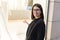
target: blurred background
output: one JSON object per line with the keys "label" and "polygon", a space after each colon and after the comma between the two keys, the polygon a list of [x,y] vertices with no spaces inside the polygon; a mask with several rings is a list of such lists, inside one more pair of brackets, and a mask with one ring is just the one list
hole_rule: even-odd
{"label": "blurred background", "polygon": [[36,3],[40,3],[42,6],[44,11],[44,15],[47,15],[45,14],[46,10],[44,9],[48,8],[46,6],[47,0],[42,0],[44,1],[40,0],[36,1],[38,0],[0,0],[0,40],[25,40],[25,36],[28,25],[27,24],[23,22],[25,20],[30,23],[31,21],[31,11],[32,5]]}
{"label": "blurred background", "polygon": [[32,20],[31,19],[31,9],[34,4],[37,3],[41,4],[43,8],[44,15],[44,19],[46,26],[46,35],[45,39],[48,40],[60,40],[60,35],[59,37],[60,33],[60,30],[59,32],[60,28],[60,17],[59,19],[60,15],[60,10],[59,12],[60,8],[60,0],[0,0],[0,40],[25,40],[26,32],[28,25],[22,21],[26,20],[29,24]]}

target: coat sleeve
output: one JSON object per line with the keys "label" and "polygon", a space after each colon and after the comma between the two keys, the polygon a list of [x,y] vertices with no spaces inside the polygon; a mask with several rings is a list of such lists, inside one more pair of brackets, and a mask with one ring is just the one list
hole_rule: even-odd
{"label": "coat sleeve", "polygon": [[39,23],[41,24],[38,24],[37,32],[37,36],[36,40],[44,40],[45,30],[45,24],[43,23]]}

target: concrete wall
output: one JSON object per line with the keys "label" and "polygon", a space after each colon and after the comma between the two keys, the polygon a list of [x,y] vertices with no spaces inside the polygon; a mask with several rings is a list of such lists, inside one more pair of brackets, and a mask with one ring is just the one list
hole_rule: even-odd
{"label": "concrete wall", "polygon": [[11,20],[18,20],[27,19],[31,19],[31,11],[29,10],[10,10],[9,12],[8,19]]}
{"label": "concrete wall", "polygon": [[60,0],[50,0],[49,11],[48,23],[48,27],[47,36],[47,40],[60,40]]}

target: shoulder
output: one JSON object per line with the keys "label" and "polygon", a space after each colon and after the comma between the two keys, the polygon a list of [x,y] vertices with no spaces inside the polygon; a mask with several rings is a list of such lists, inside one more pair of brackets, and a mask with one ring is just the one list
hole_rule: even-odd
{"label": "shoulder", "polygon": [[36,22],[39,23],[44,23],[44,20],[42,19],[40,19]]}
{"label": "shoulder", "polygon": [[37,23],[38,26],[45,26],[45,23],[43,19],[39,19]]}

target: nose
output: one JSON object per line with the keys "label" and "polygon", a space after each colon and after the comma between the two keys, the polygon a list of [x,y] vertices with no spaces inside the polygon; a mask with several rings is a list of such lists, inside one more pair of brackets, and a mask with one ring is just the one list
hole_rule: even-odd
{"label": "nose", "polygon": [[37,13],[37,11],[34,12]]}

